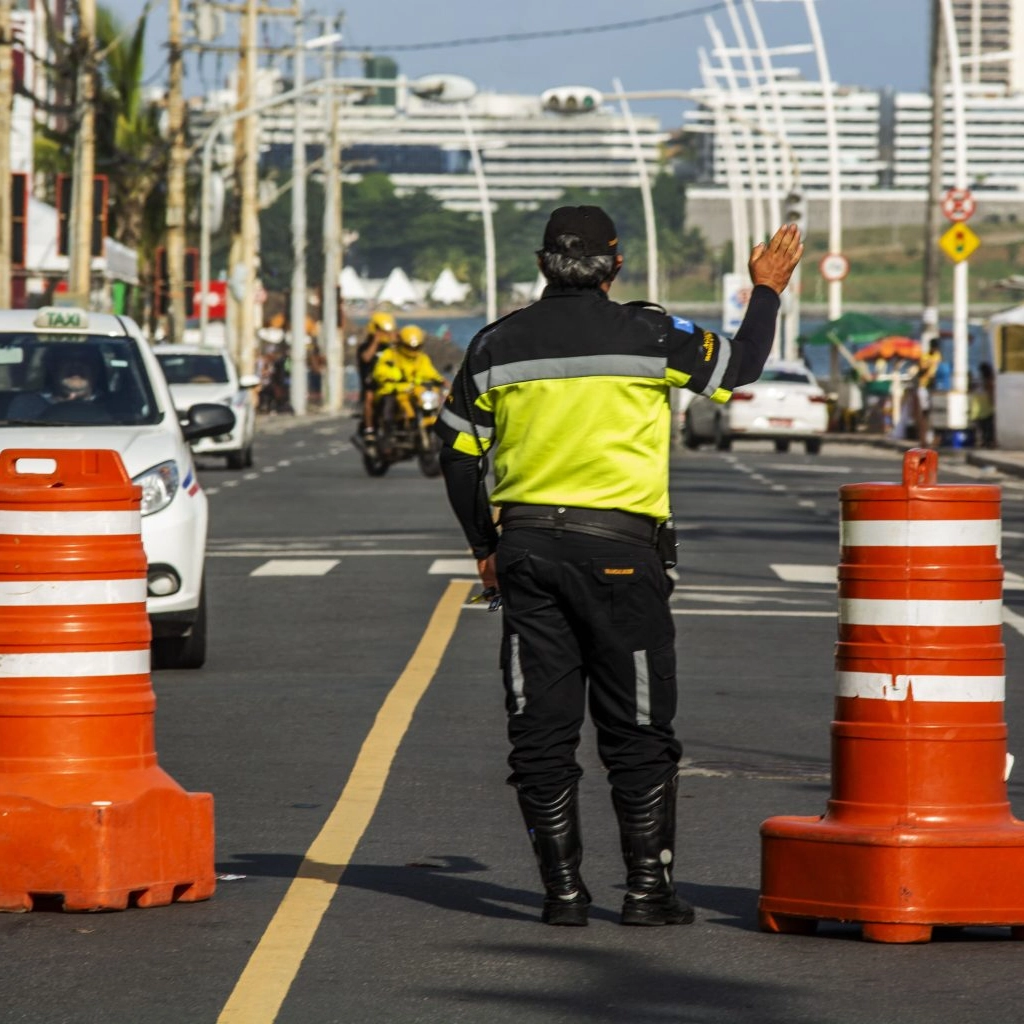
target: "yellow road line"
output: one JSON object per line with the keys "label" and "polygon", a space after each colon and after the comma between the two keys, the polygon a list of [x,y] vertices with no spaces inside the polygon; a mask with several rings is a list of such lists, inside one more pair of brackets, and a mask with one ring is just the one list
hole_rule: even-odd
{"label": "yellow road line", "polygon": [[273,1024],[355,849],[374,814],[394,758],[418,704],[434,676],[455,629],[461,608],[474,584],[470,581],[452,581],[437,605],[414,654],[380,708],[338,802],[309,850],[279,907],[243,971],[218,1019],[218,1024]]}

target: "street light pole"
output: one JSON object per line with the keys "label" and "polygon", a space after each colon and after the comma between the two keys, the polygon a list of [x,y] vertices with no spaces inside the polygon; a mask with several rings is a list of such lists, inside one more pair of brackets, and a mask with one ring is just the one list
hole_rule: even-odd
{"label": "street light pole", "polygon": [[625,120],[637,168],[643,205],[647,243],[647,261],[648,301],[655,303],[659,301],[658,248],[654,208],[647,165],[644,159],[637,129],[626,94],[619,79],[615,77],[613,84]]}
{"label": "street light pole", "polygon": [[78,77],[78,129],[75,136],[74,163],[72,182],[71,213],[69,220],[69,252],[70,258],[69,291],[73,301],[88,307],[91,297],[91,277],[93,209],[95,162],[95,43],[96,17],[95,0],[78,0],[79,16],[77,39],[81,64]]}
{"label": "street light pole", "polygon": [[290,404],[294,415],[303,415],[307,412],[306,332],[307,296],[306,259],[307,242],[306,203],[306,157],[304,123],[305,61],[305,44],[302,0],[295,0],[295,47],[294,88],[298,95],[294,107],[293,143],[292,152],[293,176],[291,234],[293,258],[290,311],[291,331],[290,354]]}
{"label": "street light pole", "polygon": [[[949,392],[947,409],[948,425],[956,444],[968,427],[967,365],[968,331],[968,261],[964,258],[955,264],[953,276],[953,355],[952,386]],[[952,95],[955,136],[955,187],[960,190],[968,190],[967,138],[962,67],[954,11],[951,0],[941,0],[944,32]]]}
{"label": "street light pole", "polygon": [[486,297],[486,319],[489,324],[497,319],[496,249],[493,222],[493,216],[481,154],[469,115],[467,102],[463,101],[457,104],[462,125],[470,150],[471,160],[479,192],[484,233]]}

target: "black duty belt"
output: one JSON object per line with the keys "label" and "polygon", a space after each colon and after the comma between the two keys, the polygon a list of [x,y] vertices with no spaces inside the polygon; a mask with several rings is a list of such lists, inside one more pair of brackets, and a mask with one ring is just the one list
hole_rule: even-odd
{"label": "black duty belt", "polygon": [[564,506],[550,506],[519,504],[502,507],[500,515],[500,522],[503,530],[522,528],[568,531],[617,540],[654,546],[657,541],[658,524],[656,520],[642,515],[615,510],[592,509]]}

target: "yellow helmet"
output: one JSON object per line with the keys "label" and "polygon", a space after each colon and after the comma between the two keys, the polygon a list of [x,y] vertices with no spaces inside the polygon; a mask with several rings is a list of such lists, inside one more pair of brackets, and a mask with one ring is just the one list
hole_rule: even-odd
{"label": "yellow helmet", "polygon": [[384,312],[377,312],[371,317],[368,324],[368,329],[374,333],[392,333],[396,331],[396,323],[394,318],[391,314]]}
{"label": "yellow helmet", "polygon": [[409,325],[402,328],[399,334],[399,343],[404,347],[415,350],[421,348],[424,342],[425,336],[423,329],[415,325]]}

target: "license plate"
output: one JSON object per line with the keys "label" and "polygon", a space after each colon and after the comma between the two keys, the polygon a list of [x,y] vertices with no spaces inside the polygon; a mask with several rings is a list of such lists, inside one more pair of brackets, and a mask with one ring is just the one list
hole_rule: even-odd
{"label": "license plate", "polygon": [[777,427],[792,427],[793,423],[793,420],[789,418],[769,418],[769,425]]}

